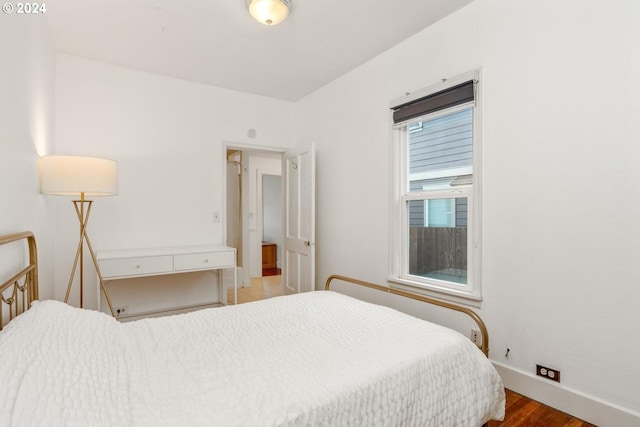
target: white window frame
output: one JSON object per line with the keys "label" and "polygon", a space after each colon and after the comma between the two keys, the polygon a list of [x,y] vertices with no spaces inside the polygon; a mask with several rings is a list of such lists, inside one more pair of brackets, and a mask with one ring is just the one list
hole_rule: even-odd
{"label": "white window frame", "polygon": [[[475,89],[474,104],[469,103],[408,120],[394,125],[391,118],[391,172],[390,253],[390,273],[388,279],[393,287],[403,288],[420,293],[471,305],[478,306],[482,300],[481,283],[481,158],[481,91],[480,78],[481,70],[475,70],[429,87],[416,93],[392,101],[390,107],[396,107],[471,80],[476,82]],[[407,162],[408,126],[409,122],[429,120],[464,109],[469,108],[470,104],[474,106],[473,113],[473,184],[456,187],[450,189],[425,192],[409,192],[407,187],[408,167]],[[430,198],[460,198],[467,197],[468,206],[467,283],[463,284],[417,276],[408,274],[409,266],[408,246],[409,245],[407,200],[424,200]]]}

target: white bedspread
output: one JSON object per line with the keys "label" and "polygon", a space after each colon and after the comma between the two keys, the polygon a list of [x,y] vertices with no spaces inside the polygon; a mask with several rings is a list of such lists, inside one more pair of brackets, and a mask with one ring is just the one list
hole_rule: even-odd
{"label": "white bedspread", "polygon": [[270,299],[254,303],[205,310],[183,315],[120,324],[105,314],[74,308],[55,301],[36,302],[31,310],[14,320],[0,334],[0,425],[147,426],[478,426],[492,418],[503,418],[504,394],[501,380],[491,364],[470,341],[458,333],[384,307],[368,304],[336,293],[323,291]]}

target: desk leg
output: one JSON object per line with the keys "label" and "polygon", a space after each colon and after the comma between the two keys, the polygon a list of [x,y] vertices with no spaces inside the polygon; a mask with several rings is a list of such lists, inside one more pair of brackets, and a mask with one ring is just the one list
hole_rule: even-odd
{"label": "desk leg", "polygon": [[220,297],[219,301],[224,305],[226,306],[228,303],[227,293],[224,281],[224,269],[220,269],[218,270],[219,278],[218,276],[219,283],[219,287]]}
{"label": "desk leg", "polygon": [[[223,273],[224,269],[219,269],[219,284],[220,300],[223,305],[228,305],[227,290],[225,286],[224,277]],[[237,290],[237,267],[233,266],[234,284],[233,282],[234,290],[234,304],[237,304],[237,299],[238,295]]]}
{"label": "desk leg", "polygon": [[238,300],[237,283],[237,267],[234,267],[234,305],[237,305],[238,303],[237,298]]}
{"label": "desk leg", "polygon": [[101,296],[102,298],[101,289],[100,280],[101,279],[97,278],[96,291],[97,289],[97,311],[100,312],[101,310]]}

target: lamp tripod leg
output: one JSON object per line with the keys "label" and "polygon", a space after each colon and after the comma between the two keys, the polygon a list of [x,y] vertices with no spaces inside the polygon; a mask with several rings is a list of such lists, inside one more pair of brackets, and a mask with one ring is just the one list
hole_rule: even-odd
{"label": "lamp tripod leg", "polygon": [[[84,192],[79,200],[73,201],[76,212],[80,225],[80,236],[77,248],[74,262],[69,280],[64,302],[67,303],[69,298],[70,292],[78,265],[80,263],[80,307],[83,308],[83,246],[86,241],[86,243],[99,279],[101,288],[109,307],[112,316],[115,317],[115,313],[108,293],[94,252],[88,235],[86,229],[92,205],[92,201],[84,199]],[[86,203],[88,204],[86,211],[84,208]]]}
{"label": "lamp tripod leg", "polygon": [[68,283],[65,298],[63,302],[68,303],[70,292],[73,282],[78,264],[79,258],[82,264],[81,256],[84,237],[83,233],[81,232],[76,252],[76,254],[71,273],[69,279]]}
{"label": "lamp tripod leg", "polygon": [[[84,193],[81,193],[81,199],[73,201],[74,206],[80,226],[80,234],[74,262],[68,284],[64,302],[68,303],[71,288],[73,284],[73,280],[75,276],[76,271],[79,261],[80,269],[80,275],[79,279],[80,285],[80,307],[83,308],[83,276],[84,272],[83,265],[83,245],[86,233],[86,227],[89,217],[92,205],[92,201],[84,199]],[[85,203],[89,204],[85,212]]]}
{"label": "lamp tripod leg", "polygon": [[88,234],[85,231],[84,238],[86,242],[99,280],[101,288],[106,300],[110,310],[112,316],[115,317],[115,313],[108,293],[98,264],[97,259],[91,245]]}

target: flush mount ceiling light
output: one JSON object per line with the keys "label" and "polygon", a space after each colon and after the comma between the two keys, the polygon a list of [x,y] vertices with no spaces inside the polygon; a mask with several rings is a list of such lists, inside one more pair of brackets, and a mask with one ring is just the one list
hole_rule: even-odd
{"label": "flush mount ceiling light", "polygon": [[256,19],[259,22],[266,25],[277,25],[287,18],[292,7],[292,0],[244,0],[252,17]]}

